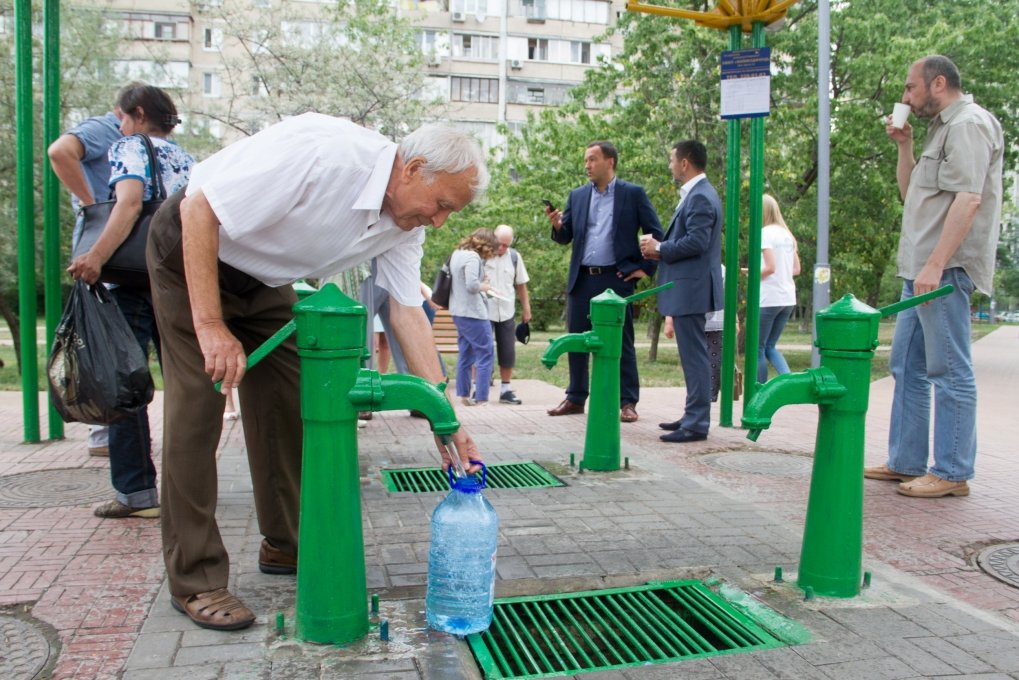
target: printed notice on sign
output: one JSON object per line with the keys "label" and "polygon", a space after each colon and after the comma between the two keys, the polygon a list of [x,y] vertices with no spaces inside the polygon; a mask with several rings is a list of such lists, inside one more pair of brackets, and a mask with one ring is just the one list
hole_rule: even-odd
{"label": "printed notice on sign", "polygon": [[755,48],[735,51],[723,51],[721,57],[721,117],[725,119],[758,117],[767,116],[770,111],[770,48]]}

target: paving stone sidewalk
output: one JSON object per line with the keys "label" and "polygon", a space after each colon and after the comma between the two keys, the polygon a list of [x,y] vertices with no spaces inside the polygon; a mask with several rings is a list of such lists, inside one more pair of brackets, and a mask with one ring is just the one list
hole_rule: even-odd
{"label": "paving stone sidewalk", "polygon": [[[971,497],[928,500],[902,498],[890,483],[866,482],[865,568],[873,573],[872,587],[850,601],[821,598],[806,602],[794,585],[772,583],[774,566],[783,566],[790,582],[798,559],[817,408],[791,406],[777,413],[774,426],[752,444],[739,429],[715,428],[706,442],[682,446],[659,443],[657,423],[677,417],[683,391],[665,388],[643,389],[639,422],[623,426],[623,449],[631,468],[614,473],[579,473],[568,466],[569,453],[581,454],[585,417],[548,418],[543,411],[561,398],[561,390],[533,380],[515,384],[524,405],[461,409],[461,417],[491,462],[535,460],[568,482],[564,488],[487,491],[501,518],[497,594],[501,596],[581,590],[679,578],[720,579],[800,623],[811,632],[809,643],[765,651],[579,675],[586,680],[628,678],[885,678],[958,677],[1019,678],[1019,592],[978,570],[973,556],[984,546],[1019,539],[1019,465],[1012,454],[1019,432],[1014,416],[1016,329],[1004,327],[974,345],[980,400],[980,454]],[[423,610],[430,513],[442,495],[386,492],[378,473],[382,467],[423,466],[435,460],[426,424],[403,413],[378,414],[360,434],[366,563],[370,590],[381,595],[382,615],[390,621],[392,640],[383,644],[374,633],[346,649],[303,644],[275,635],[275,613],[282,610],[290,622],[294,603],[294,577],[265,576],[257,571],[258,534],[239,423],[226,427],[220,451],[220,525],[232,558],[231,586],[260,616],[247,632],[221,633],[199,629],[170,608],[160,560],[158,523],[151,520],[97,520],[87,507],[8,507],[0,494],[0,641],[0,670],[39,667],[40,642],[22,624],[34,624],[50,650],[38,677],[151,679],[198,678],[480,678],[465,644],[424,628]],[[0,478],[41,470],[104,468],[103,461],[86,455],[82,426],[69,425],[65,441],[21,445],[20,395],[0,394]],[[882,463],[891,391],[889,379],[873,384],[867,434],[868,463]],[[152,418],[157,442],[160,428],[157,403]],[[21,667],[8,661],[16,647]]]}

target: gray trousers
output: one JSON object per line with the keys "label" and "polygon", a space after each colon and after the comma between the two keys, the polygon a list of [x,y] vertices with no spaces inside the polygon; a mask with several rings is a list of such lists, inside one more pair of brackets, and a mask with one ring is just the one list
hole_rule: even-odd
{"label": "gray trousers", "polygon": [[701,313],[673,317],[675,331],[680,360],[684,375],[687,396],[684,413],[681,419],[681,427],[691,432],[707,434],[710,426],[711,386],[711,369],[705,332],[705,315]]}

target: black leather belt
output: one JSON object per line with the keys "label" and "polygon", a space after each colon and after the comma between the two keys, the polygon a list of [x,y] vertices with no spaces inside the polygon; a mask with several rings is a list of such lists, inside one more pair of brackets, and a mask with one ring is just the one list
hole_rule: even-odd
{"label": "black leather belt", "polygon": [[613,266],[595,266],[591,267],[587,266],[581,266],[581,270],[590,275],[597,275],[614,273],[618,270]]}

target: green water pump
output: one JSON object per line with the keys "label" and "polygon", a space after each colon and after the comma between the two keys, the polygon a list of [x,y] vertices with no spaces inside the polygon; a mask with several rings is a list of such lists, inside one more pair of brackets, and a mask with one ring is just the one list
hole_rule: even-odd
{"label": "green water pump", "polygon": [[592,370],[585,442],[582,464],[584,469],[596,471],[614,471],[620,469],[620,364],[622,344],[622,331],[628,304],[672,287],[675,283],[670,282],[624,298],[609,289],[590,300],[590,315],[592,330],[582,333],[572,333],[552,339],[541,360],[546,367],[552,368],[564,352],[583,352],[592,354]]}
{"label": "green water pump", "polygon": [[770,426],[773,414],[784,405],[814,403],[820,408],[809,497],[797,584],[803,589],[812,588],[817,595],[847,598],[859,595],[862,579],[863,523],[862,519],[865,416],[868,407],[872,361],[878,342],[878,326],[881,318],[950,293],[954,287],[946,286],[877,310],[861,302],[849,294],[816,314],[817,345],[820,355],[820,366],[800,372],[781,375],[762,385],[747,405],[741,422],[750,439],[756,441],[762,430]]}
{"label": "green water pump", "polygon": [[342,293],[334,284],[327,284],[318,292],[304,296],[294,307],[296,318],[249,356],[249,369],[296,329],[301,378],[301,409],[303,424],[303,450],[296,609],[296,638],[314,643],[345,644],[361,638],[370,630],[361,504],[357,438],[358,411],[417,410],[424,414],[436,435],[452,435],[460,428],[453,409],[446,396],[444,384],[434,385],[417,376],[381,374],[361,367],[369,355],[366,346],[367,308]]}

